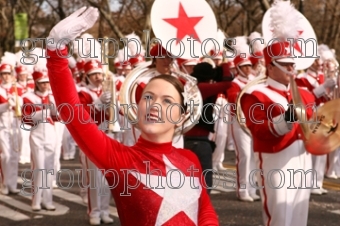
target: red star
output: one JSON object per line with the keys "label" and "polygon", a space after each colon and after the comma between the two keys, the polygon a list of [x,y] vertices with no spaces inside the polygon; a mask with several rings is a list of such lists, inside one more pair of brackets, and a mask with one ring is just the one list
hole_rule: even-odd
{"label": "red star", "polygon": [[188,17],[188,16],[183,7],[181,3],[179,5],[179,10],[178,17],[176,18],[172,18],[162,19],[173,26],[177,28],[177,39],[176,44],[178,44],[180,39],[181,41],[186,35],[191,36],[195,39],[196,39],[200,42],[201,42],[194,28],[196,25],[203,17]]}
{"label": "red star", "polygon": [[[296,41],[294,45],[294,48],[302,54],[303,54],[301,49],[297,41]],[[304,31],[298,31],[299,37],[300,37],[303,32]]]}

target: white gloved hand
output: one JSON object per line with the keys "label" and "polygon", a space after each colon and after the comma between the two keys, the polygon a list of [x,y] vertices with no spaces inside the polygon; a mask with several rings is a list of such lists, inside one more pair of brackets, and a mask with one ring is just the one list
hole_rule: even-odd
{"label": "white gloved hand", "polygon": [[112,94],[108,91],[107,91],[103,93],[102,94],[99,98],[102,103],[106,104],[110,102],[111,100]]}
{"label": "white gloved hand", "polygon": [[72,41],[82,33],[92,27],[97,20],[99,15],[97,8],[89,7],[82,7],[72,14],[61,21],[56,25],[52,29],[47,39],[48,39],[47,48],[53,51],[58,48],[59,49],[64,49],[66,44]]}
{"label": "white gloved hand", "polygon": [[325,82],[323,84],[324,87],[327,88],[335,88],[333,87],[337,84],[336,83],[335,79],[331,78],[327,78]]}
{"label": "white gloved hand", "polygon": [[15,107],[16,103],[15,98],[14,96],[10,96],[8,99],[8,103],[10,108],[13,107]]}

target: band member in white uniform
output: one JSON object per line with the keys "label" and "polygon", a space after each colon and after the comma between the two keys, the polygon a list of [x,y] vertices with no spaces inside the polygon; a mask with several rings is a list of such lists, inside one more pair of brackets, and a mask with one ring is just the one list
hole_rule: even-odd
{"label": "band member in white uniform", "polygon": [[[30,74],[31,74],[26,66],[22,65],[18,65],[15,67],[15,71],[17,76],[17,87],[21,89],[22,89],[22,95],[23,95],[28,92],[33,92],[34,90],[34,82],[29,82],[27,81],[29,73]],[[21,140],[20,145],[20,161],[19,161],[21,164],[30,163],[30,158],[31,160],[30,153],[30,149],[29,140],[30,132],[31,131],[27,130],[20,129]]]}
{"label": "band member in white uniform", "polygon": [[[101,63],[95,60],[88,60],[84,66],[84,72],[89,84],[88,84],[86,88],[82,88],[79,93],[80,102],[83,104],[83,109],[90,113],[91,113],[92,119],[100,126],[103,120],[103,114],[108,121],[108,115],[101,110],[99,104],[108,104],[111,100],[111,94],[109,91],[103,92],[102,86],[103,78],[103,71]],[[87,177],[87,181],[86,186],[88,186],[88,209],[89,221],[91,225],[99,225],[102,221],[105,223],[112,223],[113,219],[109,217],[109,204],[111,196],[109,192],[103,195],[103,191],[106,180],[103,176],[102,172],[98,169],[92,161],[85,156],[84,166]],[[95,107],[86,106],[89,104],[95,104]],[[85,155],[82,151],[81,155]]]}
{"label": "band member in white uniform", "polygon": [[[50,91],[50,86],[46,68],[46,65],[41,65],[35,69],[32,75],[35,82],[35,92],[26,93],[23,99],[24,104],[23,109],[23,122],[29,125],[31,131],[30,136],[31,158],[31,167],[34,171],[32,180],[34,188],[33,190],[32,207],[32,211],[38,211],[42,208],[49,210],[55,210],[55,206],[53,204],[53,189],[52,187],[53,179],[56,173],[54,167],[56,140],[56,132],[53,119],[56,115],[55,101]],[[47,173],[51,170],[55,171],[52,173]],[[42,179],[47,177],[46,181]],[[43,181],[47,184],[42,184]],[[38,62],[42,61],[40,58]],[[50,107],[44,107],[46,106],[52,106]]]}
{"label": "band member in white uniform", "polygon": [[[245,201],[252,202],[261,198],[256,194],[256,188],[250,185],[249,176],[250,174],[255,168],[254,156],[252,148],[252,138],[244,131],[239,123],[236,119],[236,117],[233,117],[233,121],[231,125],[231,132],[233,137],[236,157],[237,179],[237,183],[236,192],[237,196],[241,201]],[[231,87],[227,90],[228,96],[228,102],[234,104],[234,106],[237,106],[237,98],[239,94],[248,83],[254,79],[254,77],[251,73],[252,65],[248,57],[243,59],[240,55],[237,55],[234,60],[234,63],[237,69],[238,73],[237,77],[232,81]],[[234,114],[236,113],[234,109],[231,109]]]}
{"label": "band member in white uniform", "polygon": [[20,140],[20,121],[15,115],[16,97],[18,97],[18,101],[20,101],[20,107],[22,104],[22,100],[18,92],[17,95],[13,87],[14,80],[13,69],[13,65],[1,62],[3,63],[0,66],[0,75],[2,82],[0,86],[0,154],[1,160],[0,164],[1,188],[1,192],[3,195],[7,195],[10,193],[18,193],[19,191],[17,187],[18,167],[20,154],[20,148],[19,144]]}

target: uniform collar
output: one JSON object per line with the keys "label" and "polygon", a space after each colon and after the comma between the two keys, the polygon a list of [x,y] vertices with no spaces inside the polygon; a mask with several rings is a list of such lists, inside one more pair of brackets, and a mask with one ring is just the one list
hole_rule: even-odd
{"label": "uniform collar", "polygon": [[45,97],[48,96],[49,92],[50,91],[47,91],[43,93],[39,91],[34,92],[37,93],[35,94],[41,97]]}
{"label": "uniform collar", "polygon": [[290,91],[290,84],[288,84],[288,86],[285,85],[276,81],[269,77],[267,79],[267,85],[274,88],[275,89],[282,91]]}

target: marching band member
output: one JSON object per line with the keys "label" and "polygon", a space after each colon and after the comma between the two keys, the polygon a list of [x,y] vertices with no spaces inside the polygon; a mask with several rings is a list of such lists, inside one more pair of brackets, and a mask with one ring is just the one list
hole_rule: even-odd
{"label": "marching band member", "polygon": [[[230,80],[231,80],[228,67],[225,64],[223,68],[219,67],[213,68],[213,66],[207,62],[203,62],[196,65],[193,70],[192,76],[196,78],[198,83],[197,85],[202,96],[204,108],[202,110],[205,114],[194,127],[185,134],[185,148],[189,149],[195,153],[199,160],[203,171],[205,172],[205,185],[207,188],[207,192],[210,193],[213,187],[212,156],[214,150],[216,146],[215,142],[212,139],[211,134],[215,134],[213,120],[213,107],[208,103],[214,103],[219,93],[225,92],[230,85]],[[212,83],[210,81],[212,80],[217,82]]]}
{"label": "marching band member", "polygon": [[[105,223],[112,223],[113,219],[109,217],[109,204],[111,195],[99,195],[103,188],[103,174],[81,149],[81,158],[86,160],[82,161],[84,172],[86,172],[87,178],[87,186],[89,186],[87,190],[88,196],[88,202],[87,200],[89,221],[91,225],[99,225],[102,221]],[[90,114],[93,120],[95,120],[99,127],[102,122],[103,112],[98,104],[108,104],[111,100],[111,94],[109,91],[103,92],[102,86],[103,80],[103,71],[102,64],[97,60],[92,59],[86,62],[84,66],[84,72],[88,83],[87,87],[80,90],[79,95],[80,102],[83,104],[83,108]],[[90,104],[95,104],[95,106],[87,106]],[[104,117],[108,120],[106,112]],[[82,115],[86,115],[84,111]],[[93,189],[93,182],[95,187]],[[71,129],[70,131],[72,135]]]}
{"label": "marching band member", "polygon": [[[54,126],[54,122],[52,118],[56,116],[56,107],[54,99],[50,92],[49,81],[46,68],[46,61],[39,59],[32,75],[35,82],[35,88],[34,92],[26,93],[23,99],[24,104],[23,109],[23,126],[29,125],[30,133],[31,161],[31,167],[34,173],[33,174],[32,185],[34,185],[32,203],[32,211],[40,211],[42,207],[52,211],[56,209],[53,203],[52,185],[55,172],[51,175],[51,173],[47,173],[51,168],[54,169],[54,165],[56,141],[56,132]],[[43,178],[46,178],[46,185],[42,184]],[[45,168],[47,172],[42,172]],[[38,187],[48,187],[43,189]],[[38,106],[42,104],[45,106]],[[47,107],[49,104],[51,107]]]}
{"label": "marching band member", "polygon": [[[176,125],[166,120],[166,124],[146,123],[148,121],[153,121],[153,117],[149,117],[145,105],[148,100],[163,105],[163,116],[166,108],[171,102],[180,103],[184,108],[183,86],[179,80],[167,75],[161,75],[150,80],[144,89],[138,107],[143,119],[139,123],[142,133],[138,141],[134,147],[128,147],[108,137],[93,124],[83,124],[76,118],[67,126],[81,148],[86,154],[99,168],[117,171],[119,178],[125,177],[122,169],[135,169],[144,174],[147,173],[143,161],[150,160],[150,168],[159,170],[162,174],[177,167],[188,177],[190,173],[186,169],[191,166],[199,168],[198,160],[191,152],[173,147],[172,141]],[[119,182],[116,188],[111,190],[115,200],[122,225],[162,225],[166,224],[173,225],[218,225],[216,214],[211,205],[210,200],[204,188],[200,186],[201,180],[196,176],[201,174],[200,170],[191,176],[199,189],[191,189],[189,184],[177,189],[171,189],[171,193],[177,191],[175,195],[168,196],[167,190],[161,189],[146,189],[145,185],[140,184],[134,189],[128,190],[129,195],[124,195],[125,183]],[[55,50],[57,46],[49,46],[49,58],[48,66],[51,71],[52,88],[56,95],[58,104],[68,102],[72,107],[79,103],[76,91],[73,86],[70,73],[67,67],[67,60],[58,57]],[[83,7],[56,25],[50,33],[50,37],[58,40],[62,37],[66,37],[72,40],[79,34],[76,33],[87,29],[93,25],[99,16],[98,10],[91,7],[85,12]],[[135,184],[142,179],[130,175],[128,180]],[[176,110],[172,114],[176,118],[184,117],[183,113]],[[84,111],[84,120],[90,119],[90,115]],[[61,111],[62,117],[67,117],[67,112]],[[67,49],[62,47],[61,52],[67,54]],[[77,115],[78,111],[74,106],[73,110]],[[167,202],[177,198],[177,202]],[[110,184],[115,183],[111,177]],[[62,75],[63,81],[59,80]]]}
{"label": "marching band member", "polygon": [[20,149],[19,144],[20,134],[19,130],[20,122],[15,116],[16,99],[22,107],[21,90],[17,89],[17,94],[13,86],[14,78],[14,73],[12,64],[15,64],[15,61],[10,62],[12,61],[8,58],[5,59],[6,55],[2,57],[2,61],[0,67],[0,75],[2,82],[0,86],[0,156],[1,160],[0,164],[1,182],[1,192],[3,195],[7,195],[10,193],[19,193],[20,190],[17,189],[18,166],[20,154]]}
{"label": "marching band member", "polygon": [[[236,194],[239,200],[244,201],[252,202],[261,198],[256,194],[256,189],[250,184],[249,177],[250,173],[255,169],[254,155],[252,149],[252,139],[242,128],[238,121],[234,118],[231,125],[231,131],[234,143],[236,158],[237,179]],[[252,75],[252,64],[249,59],[249,55],[247,54],[246,58],[242,58],[240,54],[235,57],[234,62],[235,66],[238,72],[237,76],[232,82],[231,87],[227,91],[228,98],[228,102],[234,104],[236,107],[238,95],[247,84],[254,79],[254,75]],[[246,37],[237,37],[237,45],[238,53],[247,53],[245,52],[250,49],[246,43]],[[231,110],[235,115],[236,111],[232,108]]]}
{"label": "marching band member", "polygon": [[[138,85],[137,89],[136,90],[136,95],[137,105],[139,101],[144,88],[147,84],[150,79],[158,75],[163,74],[172,75],[171,69],[171,65],[173,60],[170,56],[171,56],[171,53],[169,52],[159,44],[155,44],[151,49],[150,52],[150,56],[153,57],[152,62],[153,62],[151,67],[153,67],[157,70],[153,72],[155,73],[150,73],[149,75],[142,78],[137,81]],[[173,145],[178,148],[183,148],[184,144],[183,135],[178,135],[180,136],[175,136],[173,140]]]}
{"label": "marching band member", "polygon": [[[251,87],[241,99],[241,106],[246,118],[246,124],[252,135],[253,141],[253,150],[255,154],[256,165],[259,170],[256,174],[259,189],[261,194],[263,223],[269,226],[284,226],[288,225],[295,226],[302,226],[307,225],[310,190],[308,187],[312,184],[312,173],[308,173],[304,178],[299,175],[293,176],[295,186],[304,185],[308,188],[301,188],[290,189],[282,185],[282,178],[292,178],[288,170],[295,169],[301,170],[305,172],[311,169],[312,165],[311,155],[306,150],[304,146],[301,128],[298,123],[292,123],[297,120],[294,110],[294,107],[288,104],[292,102],[292,95],[290,91],[290,76],[294,76],[294,71],[295,59],[289,51],[290,47],[290,43],[286,38],[293,38],[298,36],[298,29],[296,21],[299,21],[299,15],[290,2],[278,1],[271,7],[271,25],[273,28],[273,35],[278,41],[267,46],[263,51],[265,61],[267,77],[265,84],[258,84]],[[313,95],[301,87],[298,91],[304,104],[314,104],[315,100]],[[312,117],[313,113],[311,108],[307,109],[308,118]]]}
{"label": "marching band member", "polygon": [[[315,97],[318,106],[322,106],[326,101],[327,103],[327,98],[325,98],[328,89],[332,89],[335,85],[335,79],[329,77],[329,78],[325,79],[325,77],[321,70],[321,63],[319,59],[315,59],[314,63],[309,67],[305,73],[302,73],[297,76],[296,81],[297,85],[301,87],[306,87]],[[326,194],[327,190],[323,188],[323,183],[325,172],[327,161],[327,154],[323,155],[318,155],[320,156],[312,155],[313,165],[313,169],[315,169],[317,173],[317,184],[320,188],[313,189],[311,193],[317,195]],[[327,67],[330,65],[325,65],[323,66]],[[325,54],[323,51],[321,54]]]}
{"label": "marching band member", "polygon": [[[28,92],[33,92],[34,90],[34,83],[28,82],[28,76],[31,75],[27,66],[18,64],[15,68],[15,70],[17,77],[17,87],[21,89],[22,89],[22,94],[24,94]],[[20,129],[21,142],[20,143],[21,148],[20,149],[20,163],[24,164],[26,163],[30,163],[31,156],[30,153],[30,149],[29,140],[30,132],[31,131],[27,130]]]}

